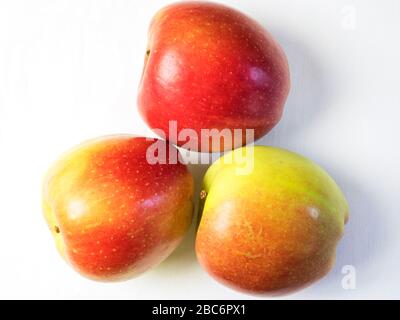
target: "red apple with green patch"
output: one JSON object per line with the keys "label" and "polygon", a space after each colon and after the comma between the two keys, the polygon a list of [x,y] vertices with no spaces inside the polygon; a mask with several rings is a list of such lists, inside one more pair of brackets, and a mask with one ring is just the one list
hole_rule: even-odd
{"label": "red apple with green patch", "polygon": [[87,277],[97,280],[117,280],[139,274],[158,264],[170,254],[178,245],[191,224],[193,207],[193,179],[186,166],[180,163],[170,163],[170,152],[166,156],[166,163],[150,164],[148,157],[154,156],[146,152],[156,142],[159,150],[174,150],[167,143],[144,138],[120,135],[95,139],[80,145],[62,156],[52,167],[45,178],[43,190],[43,205],[45,217],[60,253],[78,272]]}
{"label": "red apple with green patch", "polygon": [[[163,131],[169,141],[180,146],[203,152],[227,150],[257,139],[269,132],[280,120],[290,85],[288,63],[284,53],[272,36],[258,23],[243,13],[223,5],[207,2],[190,1],[173,4],[161,10],[153,17],[148,34],[148,45],[144,68],[139,90],[138,104],[140,113],[151,128]],[[219,140],[217,133],[201,133],[202,129],[229,130],[231,135]],[[191,129],[190,138],[186,134],[178,135],[184,129]],[[245,129],[253,130],[254,136],[246,135]],[[170,124],[175,120],[177,128],[172,130]],[[241,136],[234,134],[233,129],[240,129]],[[217,138],[216,142],[212,143],[212,137]]]}

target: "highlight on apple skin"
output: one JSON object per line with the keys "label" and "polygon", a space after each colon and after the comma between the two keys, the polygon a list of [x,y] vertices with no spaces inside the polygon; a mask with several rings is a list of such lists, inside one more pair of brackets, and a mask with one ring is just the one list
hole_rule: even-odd
{"label": "highlight on apple skin", "polygon": [[43,205],[45,217],[61,255],[81,274],[92,279],[105,281],[122,279],[137,275],[158,264],[170,254],[178,245],[191,224],[193,211],[193,178],[184,164],[149,164],[146,158],[146,150],[154,142],[144,138],[121,135],[104,137],[89,141],[64,154],[52,167],[45,178],[43,190]]}
{"label": "highlight on apple skin", "polygon": [[[278,148],[257,146],[237,149],[219,159],[208,169],[203,182],[203,209],[196,239],[196,253],[199,261],[206,271],[216,279],[229,287],[252,294],[271,295],[285,294],[293,292],[311,284],[328,273],[334,264],[337,244],[344,231],[344,226],[348,218],[348,205],[344,196],[334,180],[321,168],[311,161],[297,154]],[[245,174],[238,174],[238,168],[248,165],[255,165]]]}
{"label": "highlight on apple skin", "polygon": [[[139,87],[138,104],[140,113],[150,128],[163,131],[169,141],[187,149],[189,140],[184,136],[180,137],[171,132],[169,125],[172,120],[177,122],[177,133],[187,128],[195,131],[198,140],[189,142],[189,149],[204,152],[216,152],[235,148],[258,139],[266,134],[277,124],[281,117],[290,86],[290,79],[287,59],[279,45],[261,25],[241,12],[220,4],[197,1],[189,1],[173,4],[162,9],[155,15],[150,25],[148,35],[148,45],[141,82]],[[201,130],[229,130],[233,134],[233,129],[239,129],[242,134],[238,139],[220,138],[216,132],[204,136]],[[246,139],[245,129],[254,130],[254,138]],[[216,142],[212,142],[212,137],[217,138]]]}

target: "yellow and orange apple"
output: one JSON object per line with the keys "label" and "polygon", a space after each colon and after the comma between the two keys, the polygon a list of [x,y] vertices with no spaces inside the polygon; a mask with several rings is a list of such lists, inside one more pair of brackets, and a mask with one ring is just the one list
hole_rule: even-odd
{"label": "yellow and orange apple", "polygon": [[215,278],[228,286],[251,293],[271,295],[292,292],[310,284],[325,275],[334,266],[336,246],[343,233],[345,224],[348,218],[348,207],[345,197],[333,179],[321,168],[311,161],[297,154],[278,148],[257,146],[237,149],[216,161],[208,170],[204,178],[203,209],[196,240],[196,252],[201,265]]}
{"label": "yellow and orange apple", "polygon": [[[186,166],[178,162],[174,164],[164,163],[150,164],[147,158],[147,150],[154,142],[142,137],[122,136],[110,136],[89,141],[64,154],[52,167],[45,178],[43,190],[43,204],[45,217],[60,253],[81,274],[96,280],[116,280],[138,274],[159,263],[175,249],[191,224],[193,211],[193,179]],[[165,145],[167,151],[172,149],[163,142],[157,142]]]}

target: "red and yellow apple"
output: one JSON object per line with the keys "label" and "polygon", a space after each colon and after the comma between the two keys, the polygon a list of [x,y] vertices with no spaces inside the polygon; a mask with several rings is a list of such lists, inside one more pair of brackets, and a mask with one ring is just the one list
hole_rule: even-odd
{"label": "red and yellow apple", "polygon": [[[191,224],[193,211],[193,179],[186,166],[180,163],[166,164],[149,164],[146,151],[155,142],[145,138],[128,136],[110,136],[89,141],[68,152],[59,159],[49,171],[45,179],[43,191],[43,204],[45,217],[60,253],[80,273],[90,278],[98,280],[116,280],[138,274],[159,263],[175,249]],[[162,144],[168,149],[167,143],[157,140]]]}
{"label": "red and yellow apple", "polygon": [[343,233],[345,224],[348,218],[348,207],[345,197],[333,179],[321,168],[311,161],[297,154],[278,148],[257,146],[237,149],[216,161],[208,170],[204,178],[203,193],[203,210],[196,238],[196,253],[201,265],[216,279],[229,286],[249,293],[273,295],[292,292],[308,285],[325,275],[333,267],[337,244]]}
{"label": "red and yellow apple", "polygon": [[[148,45],[143,73],[139,89],[138,104],[141,115],[152,129],[162,130],[169,141],[180,146],[203,152],[226,150],[246,144],[246,129],[254,130],[254,139],[260,138],[273,128],[280,120],[285,102],[289,91],[290,83],[287,59],[279,45],[261,25],[242,13],[223,5],[207,2],[190,1],[174,4],[161,9],[154,17],[150,25],[148,36]],[[201,129],[215,129],[219,132],[228,128],[233,136],[233,129],[241,129],[242,136],[237,139],[220,139],[216,143],[212,141],[212,136],[219,136],[216,132],[202,134]],[[191,129],[191,137],[178,135],[184,129]],[[176,132],[170,126],[172,121],[176,121]],[[247,135],[247,142],[252,141]]]}

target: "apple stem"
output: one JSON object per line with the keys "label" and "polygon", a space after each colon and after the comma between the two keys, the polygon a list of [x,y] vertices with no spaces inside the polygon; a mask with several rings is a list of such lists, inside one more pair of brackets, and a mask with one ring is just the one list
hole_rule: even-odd
{"label": "apple stem", "polygon": [[208,193],[204,190],[201,190],[200,195],[200,199],[203,200],[206,198],[207,194]]}

